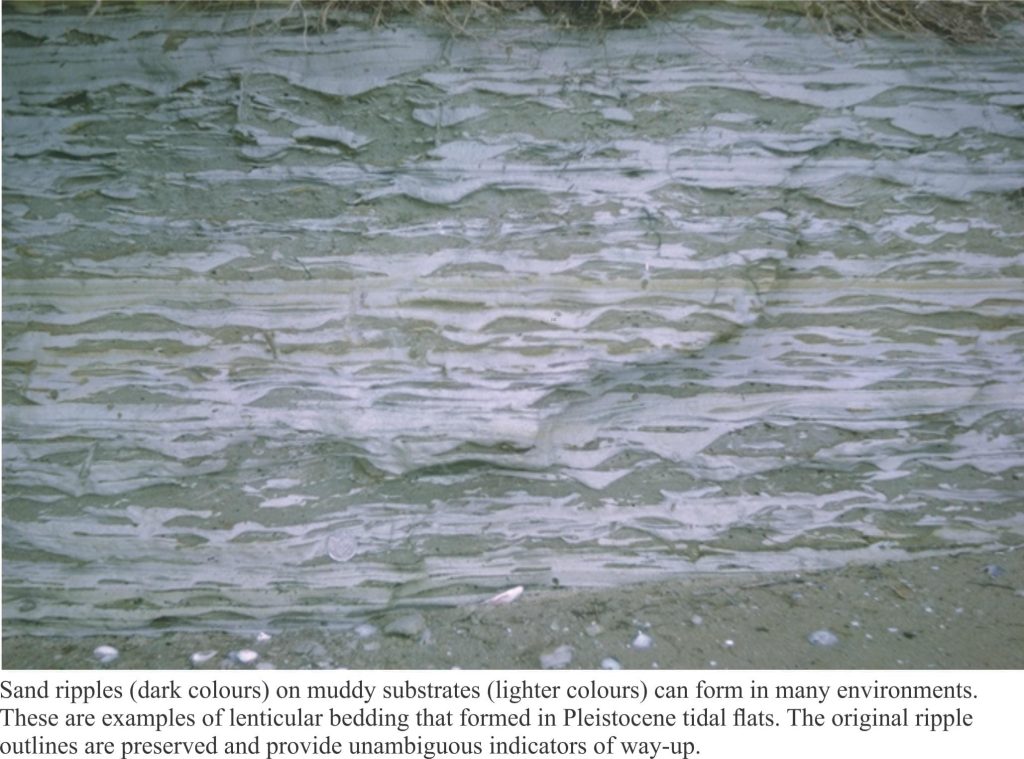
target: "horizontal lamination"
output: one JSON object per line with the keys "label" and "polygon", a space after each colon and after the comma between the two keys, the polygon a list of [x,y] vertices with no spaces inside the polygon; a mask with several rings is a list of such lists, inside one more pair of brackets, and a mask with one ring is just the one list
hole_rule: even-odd
{"label": "horizontal lamination", "polygon": [[1024,319],[1021,64],[1014,46],[952,47],[939,40],[880,36],[845,45],[797,16],[781,25],[756,9],[689,8],[641,27],[567,36],[526,13],[495,16],[464,37],[422,18],[396,19],[386,33],[352,24],[322,33],[283,6],[185,10],[154,3],[116,12],[5,13],[3,258],[4,630],[41,633],[352,622],[388,605],[468,602],[511,586],[604,585],[695,572],[808,568],[1018,545],[1024,528],[1019,486],[1024,473]]}

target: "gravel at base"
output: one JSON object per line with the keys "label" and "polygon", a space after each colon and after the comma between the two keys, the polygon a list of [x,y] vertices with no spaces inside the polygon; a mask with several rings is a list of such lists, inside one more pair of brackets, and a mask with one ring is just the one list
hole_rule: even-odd
{"label": "gravel at base", "polygon": [[[513,604],[449,608],[404,608],[384,613],[355,629],[303,627],[236,632],[199,632],[58,639],[21,636],[3,639],[4,668],[75,669],[100,668],[149,669],[225,668],[474,669],[539,669],[544,665],[597,670],[611,660],[624,669],[785,668],[887,669],[1024,668],[1024,550],[997,554],[967,554],[801,574],[694,577],[630,587],[587,591],[527,589]],[[814,645],[808,637],[825,629],[839,639],[828,646]],[[93,652],[102,645],[116,648],[120,655],[103,665]],[[258,658],[238,657],[238,651],[255,651]],[[551,655],[571,650],[571,657]]]}

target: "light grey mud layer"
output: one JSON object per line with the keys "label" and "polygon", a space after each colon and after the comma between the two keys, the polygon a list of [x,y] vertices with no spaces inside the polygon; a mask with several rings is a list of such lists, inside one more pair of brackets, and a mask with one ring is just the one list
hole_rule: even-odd
{"label": "light grey mud layer", "polygon": [[[377,29],[353,21],[318,33],[294,4],[103,4],[4,12],[3,81],[3,624],[12,647],[20,635],[135,634],[359,624],[399,609],[447,604],[458,609],[510,586],[600,588],[630,606],[624,586],[657,579],[650,592],[722,573],[805,571],[1010,548],[1024,542],[1024,69],[1020,27],[1007,27],[1005,43],[954,47],[927,37],[835,41],[802,18],[715,6],[689,9],[639,29],[564,31],[528,10],[470,23],[467,35],[416,16]],[[428,658],[441,648],[405,647]]]}
{"label": "light grey mud layer", "polygon": [[[984,556],[969,554],[809,573],[700,577],[593,591],[527,590],[517,601],[505,606],[411,607],[378,615],[358,630],[338,631],[311,627],[241,633],[200,632],[62,639],[21,636],[4,640],[4,668],[146,668],[417,669],[535,669],[555,666],[575,669],[624,668],[647,669],[810,668],[833,669],[1024,668],[1024,550]],[[94,650],[101,645],[114,646],[120,655],[107,665],[99,665]],[[231,655],[240,651],[254,651],[259,657],[244,665]],[[830,642],[823,629],[835,636],[834,645],[815,645],[812,640]]]}

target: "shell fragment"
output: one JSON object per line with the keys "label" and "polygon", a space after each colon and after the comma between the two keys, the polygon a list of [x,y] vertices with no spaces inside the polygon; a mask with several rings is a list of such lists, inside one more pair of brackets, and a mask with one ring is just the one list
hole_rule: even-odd
{"label": "shell fragment", "polygon": [[496,595],[483,602],[490,605],[502,605],[511,603],[515,600],[524,592],[524,586],[515,586]]}

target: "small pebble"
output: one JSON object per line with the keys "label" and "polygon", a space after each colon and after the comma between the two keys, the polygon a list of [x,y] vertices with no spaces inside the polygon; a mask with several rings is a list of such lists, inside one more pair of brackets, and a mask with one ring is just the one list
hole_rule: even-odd
{"label": "small pebble", "polygon": [[559,669],[565,667],[572,661],[574,650],[572,646],[568,645],[563,645],[546,654],[541,655],[540,660],[542,669]]}
{"label": "small pebble", "polygon": [[995,564],[989,564],[984,566],[983,571],[991,578],[997,578],[1006,574],[1006,570],[1002,566]]}
{"label": "small pebble", "polygon": [[209,661],[217,654],[217,650],[208,650],[206,651],[195,652],[190,655],[189,659],[192,666],[199,666]]}
{"label": "small pebble", "polygon": [[592,621],[586,626],[584,630],[587,635],[591,637],[595,637],[599,635],[603,632],[602,626],[595,621]]}
{"label": "small pebble", "polygon": [[357,637],[364,638],[371,637],[377,633],[377,629],[374,625],[367,623],[363,623],[354,628],[354,632]]}
{"label": "small pebble", "polygon": [[653,638],[642,631],[638,631],[638,632],[632,643],[632,647],[638,649],[649,649],[653,644]]}
{"label": "small pebble", "polygon": [[703,624],[703,616],[695,614],[690,619],[691,623],[695,626],[699,626]]}
{"label": "small pebble", "polygon": [[100,645],[93,650],[93,655],[100,664],[108,664],[116,660],[119,656],[119,651],[115,647],[108,645]]}
{"label": "small pebble", "polygon": [[384,634],[391,636],[410,638],[418,638],[426,629],[426,622],[422,614],[416,612],[397,618],[384,627]]}
{"label": "small pebble", "polygon": [[250,649],[241,649],[243,650],[234,651],[229,654],[230,658],[241,664],[250,664],[254,662],[259,658],[259,654],[257,652]]}
{"label": "small pebble", "polygon": [[602,660],[600,665],[602,669],[609,670],[619,670],[623,667],[620,662],[614,658],[608,657]]}
{"label": "small pebble", "polygon": [[735,641],[731,639],[727,639],[723,641],[723,646],[727,648],[731,648],[735,646]]}
{"label": "small pebble", "polygon": [[294,643],[291,648],[291,653],[300,657],[307,662],[321,662],[329,659],[329,653],[323,644],[313,640],[301,640]]}
{"label": "small pebble", "polygon": [[272,636],[264,631],[257,632],[257,634],[255,639],[257,643],[263,643],[271,640]]}
{"label": "small pebble", "polygon": [[832,631],[825,629],[820,629],[809,634],[807,639],[809,643],[813,645],[826,647],[833,646],[839,643],[839,639]]}

